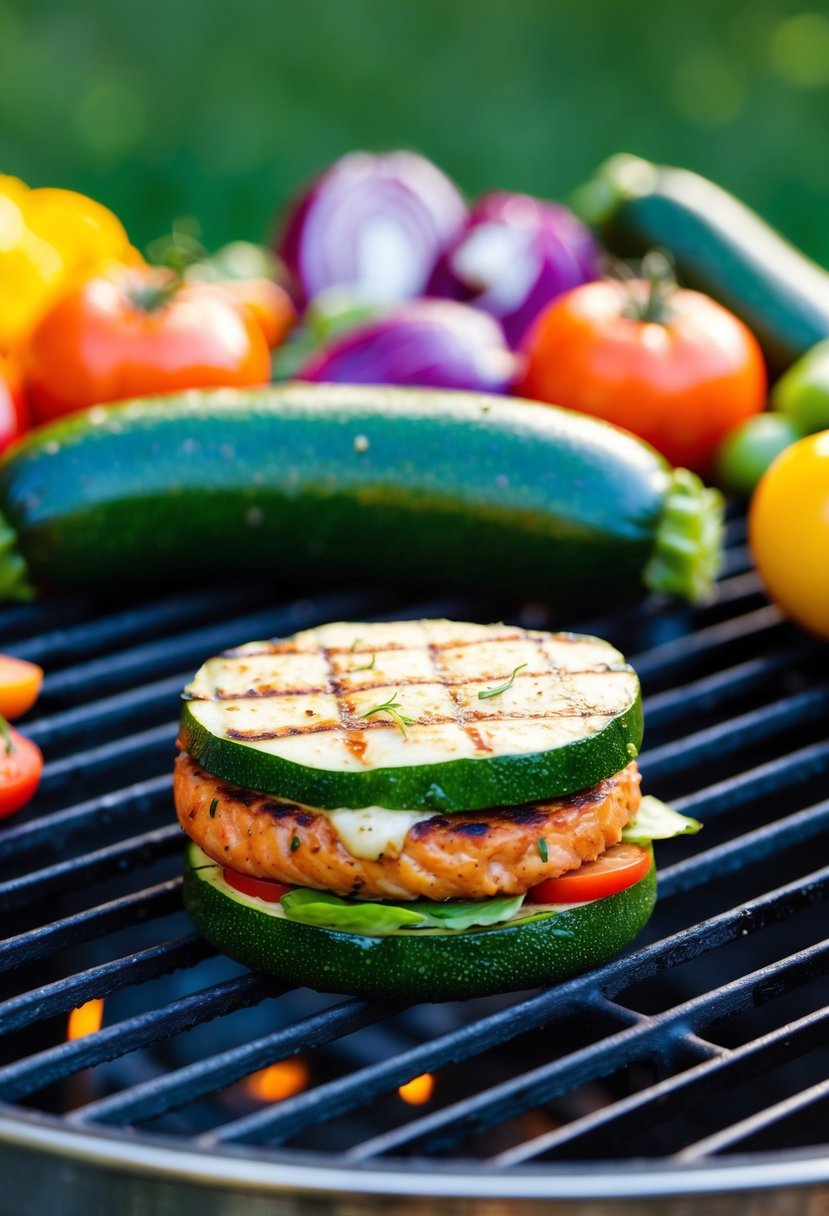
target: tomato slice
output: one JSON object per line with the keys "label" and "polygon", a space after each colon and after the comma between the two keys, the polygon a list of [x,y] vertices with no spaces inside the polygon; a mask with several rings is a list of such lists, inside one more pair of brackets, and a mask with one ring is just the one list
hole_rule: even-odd
{"label": "tomato slice", "polygon": [[275,881],[253,877],[224,868],[223,875],[225,882],[230,886],[244,894],[274,903],[280,902],[283,895],[292,889],[290,886]]}
{"label": "tomato slice", "polygon": [[621,843],[612,847],[593,862],[584,863],[581,867],[555,878],[547,879],[529,891],[527,897],[529,902],[550,903],[574,903],[602,898],[625,889],[641,880],[649,871],[651,864],[650,851],[636,844]]}
{"label": "tomato slice", "polygon": [[0,717],[0,818],[13,814],[30,800],[38,788],[43,764],[43,757],[37,745],[9,726]]}
{"label": "tomato slice", "polygon": [[43,670],[37,665],[25,660],[6,655],[0,654],[0,716],[9,719],[16,719],[26,712],[34,705],[41,688],[43,677]]}

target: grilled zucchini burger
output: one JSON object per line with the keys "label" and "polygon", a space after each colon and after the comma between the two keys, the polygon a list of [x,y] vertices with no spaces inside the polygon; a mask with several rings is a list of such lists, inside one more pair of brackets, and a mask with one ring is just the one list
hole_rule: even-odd
{"label": "grilled zucchini burger", "polygon": [[174,791],[179,822],[191,839],[184,882],[185,905],[204,935],[218,948],[252,968],[321,990],[391,998],[456,999],[530,987],[557,980],[606,960],[626,945],[650,918],[657,889],[650,840],[696,829],[696,825],[641,794],[636,759],[643,730],[637,675],[613,646],[593,637],[437,620],[375,624],[336,623],[305,631],[285,640],[249,643],[207,660],[185,691]]}

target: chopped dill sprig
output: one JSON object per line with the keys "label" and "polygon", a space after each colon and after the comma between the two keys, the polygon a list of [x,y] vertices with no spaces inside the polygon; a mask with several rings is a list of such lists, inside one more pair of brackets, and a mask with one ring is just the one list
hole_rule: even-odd
{"label": "chopped dill sprig", "polygon": [[499,695],[507,691],[513,684],[517,672],[529,665],[525,662],[515,667],[509,679],[502,684],[493,688],[489,688],[478,692],[478,699],[488,699]]}
{"label": "chopped dill sprig", "polygon": [[405,727],[414,724],[415,720],[403,714],[401,705],[397,700],[397,691],[394,692],[387,702],[379,704],[360,716],[365,719],[369,718],[379,713],[388,713],[405,737],[406,733]]}

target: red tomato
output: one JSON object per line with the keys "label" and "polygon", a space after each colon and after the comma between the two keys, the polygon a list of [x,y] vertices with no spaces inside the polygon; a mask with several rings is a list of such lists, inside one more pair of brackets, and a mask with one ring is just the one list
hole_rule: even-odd
{"label": "red tomato", "polygon": [[576,288],[556,299],[534,324],[525,342],[526,365],[523,379],[516,390],[519,394],[600,417],[633,432],[654,446],[672,463],[706,473],[722,438],[735,426],[764,407],[767,375],[759,345],[744,324],[720,305],[701,293],[673,288],[654,300],[644,279],[631,282],[595,281]]}
{"label": "red tomato", "polygon": [[293,326],[297,318],[296,310],[288,293],[274,281],[264,278],[255,279],[226,279],[220,285],[237,302],[248,308],[258,322],[269,347],[273,349],[279,346]]}
{"label": "red tomato", "polygon": [[34,795],[39,785],[43,762],[42,754],[36,745],[13,728],[0,721],[0,818],[10,815],[26,804]]}
{"label": "red tomato", "polygon": [[0,654],[0,716],[7,719],[16,719],[33,706],[40,691],[43,678],[43,670],[36,664],[17,658]]}
{"label": "red tomato", "polygon": [[28,406],[22,388],[19,377],[8,362],[0,359],[0,453],[6,449],[14,440],[28,429],[30,423]]}
{"label": "red tomato", "polygon": [[544,881],[532,889],[526,898],[531,902],[548,903],[572,903],[604,898],[635,884],[648,873],[651,863],[651,856],[648,850],[636,844],[621,843],[609,849],[595,861],[584,864],[578,869]]}
{"label": "red tomato", "polygon": [[256,878],[240,874],[232,870],[225,868],[222,873],[226,883],[235,889],[243,893],[269,902],[278,903],[284,894],[291,890],[291,887],[272,880]]}
{"label": "red tomato", "polygon": [[36,418],[41,422],[95,404],[192,388],[258,385],[270,380],[270,358],[267,343],[255,318],[217,286],[202,283],[180,284],[168,271],[151,267],[125,267],[119,265],[77,284],[50,309],[35,329],[26,353],[26,385]]}

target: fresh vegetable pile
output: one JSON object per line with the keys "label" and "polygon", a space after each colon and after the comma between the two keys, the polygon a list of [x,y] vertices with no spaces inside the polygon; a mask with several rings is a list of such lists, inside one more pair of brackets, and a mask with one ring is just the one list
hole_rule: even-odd
{"label": "fresh vegetable pile", "polygon": [[208,660],[186,689],[173,787],[180,824],[192,839],[185,876],[185,904],[212,944],[250,966],[314,988],[390,998],[459,999],[551,982],[605,960],[629,942],[649,918],[657,893],[651,841],[699,829],[699,825],[640,795],[636,757],[643,733],[637,676],[616,649],[596,638],[444,621],[330,624],[279,641],[250,643]]}
{"label": "fresh vegetable pile", "polygon": [[[133,248],[119,220],[93,200],[62,190],[30,190],[15,178],[0,178],[2,271],[21,288],[0,306],[0,450],[36,423],[39,429],[0,464],[0,596],[26,596],[34,585],[86,585],[140,567],[143,579],[169,577],[192,542],[198,511],[216,530],[219,568],[255,573],[269,544],[298,562],[297,573],[382,575],[428,581],[430,549],[458,587],[485,586],[486,574],[559,603],[624,599],[645,585],[699,599],[711,585],[719,537],[717,494],[683,471],[667,486],[665,468],[614,430],[580,430],[575,459],[559,412],[544,425],[525,401],[575,410],[634,433],[673,464],[748,497],[774,457],[802,437],[829,427],[829,345],[829,277],[721,188],[694,175],[627,156],[613,158],[573,197],[573,208],[521,194],[491,192],[469,204],[447,174],[416,152],[351,153],[324,170],[294,202],[276,232],[273,251],[238,241],[211,255],[180,231],[150,247],[151,265]],[[365,429],[332,383],[424,389],[419,398],[365,396]],[[428,395],[441,388],[521,398],[502,410]],[[766,583],[787,610],[819,632],[829,633],[824,611],[801,613],[772,576]],[[640,550],[619,581],[603,577],[609,552]],[[311,383],[297,422],[294,391],[266,388],[273,380],[298,379]],[[42,430],[41,423],[94,407],[70,429]],[[822,536],[823,500],[818,493],[804,534]],[[187,389],[242,389],[236,396],[186,396]],[[769,526],[761,522],[751,532],[755,553],[763,551]],[[112,435],[120,427],[133,442],[133,456]]]}

